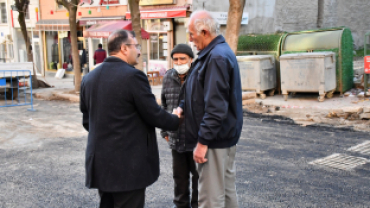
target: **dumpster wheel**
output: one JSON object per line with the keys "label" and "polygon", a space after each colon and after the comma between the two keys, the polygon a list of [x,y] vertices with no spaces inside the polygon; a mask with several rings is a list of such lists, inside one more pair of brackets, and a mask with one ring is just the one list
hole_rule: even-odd
{"label": "dumpster wheel", "polygon": [[289,95],[285,94],[282,96],[284,97],[284,101],[287,101],[288,100],[288,96]]}
{"label": "dumpster wheel", "polygon": [[326,95],[327,98],[329,99],[333,97],[334,91],[330,91],[332,92],[328,92]]}
{"label": "dumpster wheel", "polygon": [[270,96],[274,96],[275,92],[275,90],[270,90],[268,94]]}
{"label": "dumpster wheel", "polygon": [[319,102],[323,102],[325,99],[325,94],[323,95],[319,95],[318,100]]}

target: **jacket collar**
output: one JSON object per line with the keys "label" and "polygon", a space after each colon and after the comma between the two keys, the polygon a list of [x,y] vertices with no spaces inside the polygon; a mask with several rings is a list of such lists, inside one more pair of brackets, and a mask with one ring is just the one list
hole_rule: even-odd
{"label": "jacket collar", "polygon": [[202,50],[198,53],[198,59],[201,59],[211,51],[217,44],[224,43],[225,41],[224,37],[222,35],[218,35],[215,39],[212,40],[208,46],[207,46]]}
{"label": "jacket collar", "polygon": [[134,68],[135,67],[131,65],[119,58],[114,56],[110,56],[108,57],[103,61],[106,62],[122,62]]}

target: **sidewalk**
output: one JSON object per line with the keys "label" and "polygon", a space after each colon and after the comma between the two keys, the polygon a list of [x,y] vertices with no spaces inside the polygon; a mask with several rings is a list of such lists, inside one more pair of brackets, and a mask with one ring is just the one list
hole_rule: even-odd
{"label": "sidewalk", "polygon": [[320,124],[342,127],[350,127],[356,130],[366,131],[370,131],[370,99],[367,97],[358,96],[353,94],[342,96],[338,94],[334,94],[333,98],[329,99],[326,98],[322,103],[317,100],[318,94],[312,93],[300,93],[292,97],[291,94],[285,102],[282,95],[268,96],[264,100],[257,98],[256,97],[254,105],[245,106],[244,109],[253,113],[259,113],[263,115],[277,115],[293,119],[296,123],[304,126]]}
{"label": "sidewalk", "polygon": [[70,75],[65,75],[65,77],[61,79],[55,78],[55,73],[51,72],[47,72],[45,77],[43,77],[39,76],[38,79],[44,81],[52,86],[51,88],[43,88],[33,89],[33,94],[35,98],[45,100],[68,100],[74,102],[79,102],[79,96],[78,94],[74,92],[74,76]]}
{"label": "sidewalk", "polygon": [[[292,97],[291,94],[285,102],[282,95],[267,96],[265,100],[254,96],[248,97],[243,103],[243,110],[248,113],[252,112],[261,116],[281,116],[293,119],[298,124],[306,126],[320,124],[342,127],[349,127],[363,131],[370,131],[370,101],[368,97],[359,97],[353,94],[342,96],[336,94],[330,99],[326,98],[324,102],[319,102],[317,98],[319,93],[299,93]],[[48,73],[46,79],[38,77],[55,87],[51,88],[33,89],[34,98],[45,100],[66,100],[72,102],[79,102],[79,94],[74,91],[73,76],[67,76],[61,80],[54,77],[55,73]],[[152,86],[152,92],[155,96],[158,103],[160,104],[162,85]]]}
{"label": "sidewalk", "polygon": [[[73,102],[79,102],[79,94],[75,92],[74,87],[74,78],[72,75],[68,75],[61,79],[55,78],[55,73],[49,71],[45,77],[38,77],[39,80],[42,80],[54,87],[50,88],[45,88],[33,89],[33,94],[35,98],[45,100],[65,100]],[[157,86],[152,86],[152,92],[155,96],[158,102],[159,100],[160,102],[160,96],[162,88],[162,85],[155,85]]]}

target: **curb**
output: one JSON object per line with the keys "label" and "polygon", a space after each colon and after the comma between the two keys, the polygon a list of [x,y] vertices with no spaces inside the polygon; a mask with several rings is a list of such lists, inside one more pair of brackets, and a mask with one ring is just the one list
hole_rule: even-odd
{"label": "curb", "polygon": [[60,99],[61,100],[67,100],[73,102],[80,102],[80,97],[77,95],[68,94],[58,93],[52,93],[55,97]]}

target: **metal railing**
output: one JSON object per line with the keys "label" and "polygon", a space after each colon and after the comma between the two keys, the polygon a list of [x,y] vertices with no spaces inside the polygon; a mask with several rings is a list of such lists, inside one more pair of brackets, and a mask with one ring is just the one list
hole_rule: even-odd
{"label": "metal railing", "polygon": [[[31,74],[32,74],[30,70],[0,70],[0,107],[5,107],[22,106],[31,105],[30,111],[35,111],[33,108],[32,84],[32,78]],[[26,90],[30,88],[30,94],[28,97]]]}

